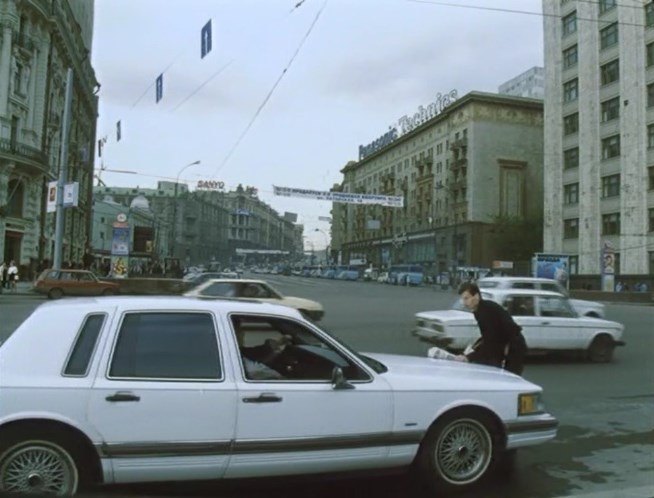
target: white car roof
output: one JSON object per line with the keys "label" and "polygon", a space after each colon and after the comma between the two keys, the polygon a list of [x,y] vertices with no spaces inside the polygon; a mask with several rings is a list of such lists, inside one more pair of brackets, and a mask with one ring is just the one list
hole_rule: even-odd
{"label": "white car roof", "polygon": [[486,281],[493,282],[531,282],[535,283],[540,282],[546,283],[558,282],[553,279],[544,278],[540,277],[521,277],[505,276],[503,277],[485,277],[478,280],[478,282]]}
{"label": "white car roof", "polygon": [[120,309],[139,310],[146,311],[150,309],[163,310],[210,310],[223,313],[237,312],[256,313],[269,313],[278,315],[297,316],[297,312],[293,309],[285,306],[253,300],[222,298],[203,299],[198,297],[176,296],[109,296],[93,298],[89,297],[79,298],[71,298],[43,303],[36,309],[41,311],[55,308],[59,310],[67,307],[72,309],[82,307],[90,312],[96,307],[104,309],[114,307]]}

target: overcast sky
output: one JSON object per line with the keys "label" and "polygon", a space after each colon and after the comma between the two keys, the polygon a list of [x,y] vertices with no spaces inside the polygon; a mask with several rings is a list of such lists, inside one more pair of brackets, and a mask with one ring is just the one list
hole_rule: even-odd
{"label": "overcast sky", "polygon": [[[175,178],[184,166],[199,159],[202,164],[188,168],[181,177],[193,187],[200,179],[221,180],[231,189],[240,184],[258,187],[259,197],[280,212],[297,212],[306,234],[317,248],[325,246],[325,236],[314,229],[329,230],[329,224],[318,220],[318,216],[329,216],[331,203],[274,197],[272,185],[328,190],[343,178],[339,171],[350,160],[358,159],[358,145],[369,143],[387,131],[402,116],[434,101],[437,94],[457,89],[460,97],[472,90],[496,92],[499,85],[531,67],[543,65],[542,17],[460,8],[400,0],[328,0],[306,0],[294,9],[299,0],[96,0],[92,63],[101,86],[98,137],[107,136],[103,157],[105,168],[137,171],[139,175],[103,172],[103,181],[109,186],[156,187],[157,176]],[[323,6],[322,13],[292,64],[261,113],[226,163],[226,158],[300,44]],[[541,0],[448,0],[452,3],[541,12]],[[213,50],[206,58],[200,59],[200,29],[211,18],[213,30]],[[164,72],[163,100],[155,104],[155,79]],[[115,124],[122,121],[122,139],[117,143]]]}

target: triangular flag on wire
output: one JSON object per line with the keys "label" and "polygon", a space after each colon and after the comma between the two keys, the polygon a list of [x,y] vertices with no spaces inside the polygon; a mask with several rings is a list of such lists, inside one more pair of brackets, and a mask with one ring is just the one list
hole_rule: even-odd
{"label": "triangular flag on wire", "polygon": [[117,141],[120,141],[121,137],[121,121],[119,120],[116,125],[116,131]]}
{"label": "triangular flag on wire", "polygon": [[212,29],[211,18],[203,27],[201,31],[201,58],[204,58],[212,49]]}
{"label": "triangular flag on wire", "polygon": [[163,95],[163,73],[157,77],[156,82],[156,103],[157,103],[162,99]]}

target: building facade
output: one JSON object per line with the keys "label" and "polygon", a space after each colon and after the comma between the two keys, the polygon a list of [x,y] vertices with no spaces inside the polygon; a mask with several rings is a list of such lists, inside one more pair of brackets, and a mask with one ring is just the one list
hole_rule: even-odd
{"label": "building facade", "polygon": [[[159,181],[156,189],[100,186],[94,188],[96,200],[107,200],[115,205],[121,206],[128,217],[135,199],[146,199],[152,218],[152,238],[150,257],[163,263],[166,258],[178,259],[185,265],[205,264],[212,261],[218,261],[226,266],[243,258],[237,257],[237,250],[266,250],[283,251],[291,254],[301,248],[302,233],[298,226],[281,216],[268,205],[259,199],[254,188],[239,186],[235,191],[203,190],[198,189],[191,192],[186,184],[171,182]],[[100,250],[103,246],[99,239],[94,239],[94,252],[97,257],[102,255]]]}
{"label": "building facade", "polygon": [[508,95],[523,97],[543,99],[545,94],[545,69],[541,67],[534,67],[499,86],[498,93]]}
{"label": "building facade", "polygon": [[499,218],[537,218],[542,215],[542,175],[543,171],[542,102],[538,100],[475,92],[471,92],[443,109],[440,113],[362,159],[350,162],[342,169],[343,182],[334,188],[339,191],[404,196],[404,207],[398,208],[334,203],[332,211],[332,258],[346,264],[354,260],[382,266],[399,263],[421,263],[432,273],[451,272],[462,266],[490,267],[492,261],[499,258],[495,248],[492,232]]}
{"label": "building facade", "polygon": [[615,273],[635,275],[654,274],[654,2],[639,0],[601,0],[594,2],[567,0],[544,0],[546,89],[545,110],[545,176],[544,251],[571,254],[571,272],[588,275],[601,274],[601,249],[608,243],[615,251]]}
{"label": "building facade", "polygon": [[66,209],[62,260],[80,261],[90,241],[94,145],[97,110],[97,82],[89,58],[93,28],[93,0],[61,1],[31,0],[16,1],[11,0],[0,3],[0,255],[7,260],[14,260],[23,268],[22,274],[32,274],[40,260],[51,259],[54,251],[55,213],[46,213],[47,183],[59,177],[61,134],[67,68],[73,68],[74,82],[66,182],[79,182],[79,206]]}

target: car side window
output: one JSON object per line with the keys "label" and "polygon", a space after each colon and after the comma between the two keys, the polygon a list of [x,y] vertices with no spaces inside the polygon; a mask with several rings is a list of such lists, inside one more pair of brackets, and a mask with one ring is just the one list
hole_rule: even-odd
{"label": "car side window", "polygon": [[153,312],[155,313],[130,313],[125,315],[119,331],[112,358],[109,374],[110,378],[133,378],[187,380],[217,380],[223,377],[214,323],[211,314],[205,313]]}
{"label": "car side window", "polygon": [[84,376],[87,374],[89,365],[104,323],[106,316],[105,314],[95,314],[87,316],[79,332],[71,352],[66,363],[63,374],[67,376]]}
{"label": "car side window", "polygon": [[507,311],[513,316],[535,316],[535,311],[534,300],[533,296],[512,296],[507,299],[506,304]]}
{"label": "car side window", "polygon": [[233,314],[230,317],[241,356],[244,376],[247,380],[304,381],[325,382],[331,381],[334,367],[340,367],[348,380],[369,380],[368,374],[320,336],[300,323],[285,318],[253,315]]}
{"label": "car side window", "polygon": [[236,292],[233,284],[228,282],[216,282],[207,286],[202,292],[203,295],[215,297],[236,297]]}
{"label": "car side window", "polygon": [[512,288],[519,289],[535,289],[535,284],[530,282],[514,282],[511,286]]}
{"label": "car side window", "polygon": [[555,296],[541,296],[539,299],[541,316],[554,317],[575,317],[576,314],[569,304],[566,299]]}
{"label": "car side window", "polygon": [[48,273],[45,278],[47,279],[51,279],[55,280],[59,278],[59,276],[60,272],[55,270]]}

